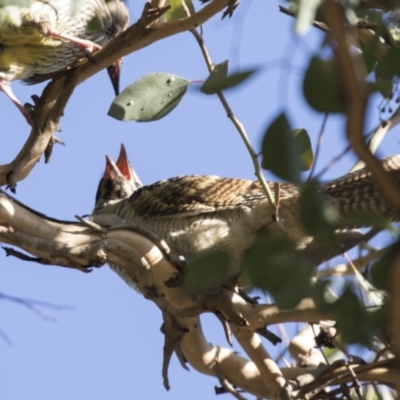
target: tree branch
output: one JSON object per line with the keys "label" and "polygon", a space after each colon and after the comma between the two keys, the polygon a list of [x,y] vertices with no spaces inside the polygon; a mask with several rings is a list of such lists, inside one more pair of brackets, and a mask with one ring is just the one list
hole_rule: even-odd
{"label": "tree branch", "polygon": [[152,27],[152,23],[158,20],[167,8],[153,10],[147,2],[139,21],[115,38],[109,41],[105,47],[93,55],[93,62],[83,61],[82,65],[65,71],[67,75],[58,78],[49,83],[44,90],[35,107],[33,125],[29,138],[17,156],[10,164],[0,165],[0,186],[7,185],[14,189],[17,182],[27,177],[51,141],[62,117],[65,108],[75,88],[80,84],[101,70],[107,67],[124,56],[148,46],[158,41],[182,32],[190,30],[202,24],[222,10],[228,5],[229,0],[214,0],[201,10],[190,17],[179,20],[159,23],[156,27]]}

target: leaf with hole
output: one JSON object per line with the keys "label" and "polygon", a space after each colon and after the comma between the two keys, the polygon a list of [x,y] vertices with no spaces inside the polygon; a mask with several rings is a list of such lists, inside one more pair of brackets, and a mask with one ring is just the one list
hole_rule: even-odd
{"label": "leaf with hole", "polygon": [[120,95],[115,98],[110,107],[108,115],[119,120],[124,121],[134,120],[138,122],[148,122],[158,120],[170,113],[179,103],[186,92],[190,81],[175,75],[167,73],[152,73],[141,78],[126,88]]}

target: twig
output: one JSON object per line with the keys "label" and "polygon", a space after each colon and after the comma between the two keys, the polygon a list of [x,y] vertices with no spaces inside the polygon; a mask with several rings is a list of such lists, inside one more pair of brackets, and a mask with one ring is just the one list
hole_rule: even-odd
{"label": "twig", "polygon": [[317,161],[319,154],[321,146],[326,124],[329,116],[329,113],[325,113],[324,116],[320,130],[318,137],[317,142],[315,153],[314,161],[309,175],[308,180],[311,180],[315,170]]}
{"label": "twig", "polygon": [[[233,113],[225,97],[221,91],[216,93],[227,114],[228,117],[232,122],[238,131],[248,151],[254,166],[255,173],[261,184],[266,194],[267,198],[275,213],[276,213],[277,209],[276,203],[272,194],[271,190],[268,185],[262,173],[260,165],[258,161],[257,154],[253,148],[249,138],[243,125],[236,117]],[[190,30],[191,34],[192,33],[199,45],[208,68],[210,73],[213,71],[214,65],[211,60],[203,39],[199,33],[195,30]]]}

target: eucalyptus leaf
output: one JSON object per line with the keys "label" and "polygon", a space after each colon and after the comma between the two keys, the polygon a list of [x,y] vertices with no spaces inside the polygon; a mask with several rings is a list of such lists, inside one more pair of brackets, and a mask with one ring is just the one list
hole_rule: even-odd
{"label": "eucalyptus leaf", "polygon": [[340,92],[340,86],[333,62],[323,60],[317,57],[313,57],[311,60],[304,77],[303,86],[303,92],[307,101],[311,107],[320,112],[329,112],[336,113],[344,111],[344,100]]}
{"label": "eucalyptus leaf", "polygon": [[126,88],[120,95],[115,98],[110,107],[108,115],[122,121],[127,121],[134,120],[138,122],[145,122],[154,121],[162,118],[171,112],[179,103],[186,92],[190,81],[175,75],[167,73],[153,73],[143,77]]}
{"label": "eucalyptus leaf", "polygon": [[206,81],[200,89],[203,93],[208,94],[214,94],[220,91],[232,88],[242,83],[252,76],[256,71],[256,69],[252,69],[245,71],[241,71],[225,77],[225,78],[221,77],[218,81],[214,79],[212,83]]}
{"label": "eucalyptus leaf", "polygon": [[334,240],[335,224],[338,220],[339,216],[335,208],[321,193],[319,183],[312,179],[303,186],[299,200],[300,218],[302,224],[306,231],[317,240],[324,242],[331,242]]}
{"label": "eucalyptus leaf", "polygon": [[358,343],[366,345],[369,344],[375,329],[369,316],[364,307],[362,307],[358,298],[352,289],[348,286],[338,300],[332,305],[332,309],[337,317],[337,326],[345,342],[349,344]]}
{"label": "eucalyptus leaf", "polygon": [[369,269],[369,274],[372,284],[379,289],[387,291],[389,290],[390,276],[390,270],[393,266],[394,259],[400,254],[400,242],[398,242],[393,244],[387,248],[385,253],[379,260],[375,261]]}
{"label": "eucalyptus leaf", "polygon": [[251,283],[255,286],[266,290],[272,294],[278,306],[282,308],[291,308],[297,305],[300,301],[311,293],[311,278],[313,273],[313,269],[308,261],[288,238],[270,238],[263,235],[258,238],[256,243],[248,253],[245,262],[247,273]]}
{"label": "eucalyptus leaf", "polygon": [[208,77],[202,86],[200,90],[205,94],[213,94],[215,93],[214,88],[215,87],[219,85],[221,81],[225,80],[227,76],[228,70],[228,60],[227,60],[215,65],[213,70]]}
{"label": "eucalyptus leaf", "polygon": [[298,144],[292,131],[285,115],[281,113],[269,126],[267,129],[262,142],[262,153],[263,157],[262,162],[262,168],[269,170],[281,178],[285,180],[299,185],[301,181],[300,173],[302,169],[301,157]]}
{"label": "eucalyptus leaf", "polygon": [[191,0],[184,0],[185,5],[186,9],[184,8],[182,4],[182,0],[169,0],[167,4],[171,7],[164,15],[164,19],[166,22],[179,19],[186,18],[189,12],[189,16],[194,14],[195,10],[193,4]]}
{"label": "eucalyptus leaf", "polygon": [[183,279],[183,288],[189,293],[193,294],[222,284],[230,278],[232,278],[237,271],[233,271],[232,268],[229,255],[225,252],[220,251],[198,257],[191,261],[187,269]]}
{"label": "eucalyptus leaf", "polygon": [[302,171],[308,171],[313,164],[314,160],[314,156],[311,144],[310,138],[307,131],[304,129],[294,129],[292,132],[296,142],[299,150],[302,167]]}

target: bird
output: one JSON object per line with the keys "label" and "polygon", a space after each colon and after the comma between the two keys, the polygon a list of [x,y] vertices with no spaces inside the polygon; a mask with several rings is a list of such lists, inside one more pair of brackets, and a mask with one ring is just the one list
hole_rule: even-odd
{"label": "bird", "polygon": [[[312,239],[300,222],[298,213],[301,188],[293,184],[280,184],[279,216],[281,220],[281,229],[276,226],[273,210],[259,181],[213,176],[190,175],[171,178],[148,185],[142,186],[130,165],[124,146],[121,146],[121,151],[116,163],[106,155],[106,168],[98,186],[93,214],[113,214],[125,220],[140,224],[164,239],[168,244],[188,260],[219,250],[228,252],[232,261],[232,274],[238,274],[244,255],[254,244],[260,233],[266,231],[272,235],[283,228],[288,236],[301,247],[307,245]],[[354,229],[354,221],[350,225],[343,217],[355,212],[368,212],[385,217],[392,222],[400,220],[400,212],[388,202],[378,189],[367,169],[363,168],[321,185],[320,190],[342,219],[337,228],[342,229]],[[400,186],[400,156],[396,155],[382,160],[383,167],[392,177],[396,184]],[[272,190],[275,182],[267,182]]]}
{"label": "bird", "polygon": [[[29,7],[20,7],[18,15],[20,21],[8,21],[0,23],[0,91],[4,92],[18,108],[31,125],[31,115],[12,92],[11,81],[20,80],[28,84],[35,84],[52,78],[84,57],[98,50],[114,37],[126,29],[129,24],[129,16],[127,8],[121,0],[84,0],[78,12],[73,16],[70,0],[40,0],[35,2]],[[107,68],[116,94],[118,94],[119,68],[120,61]]]}

